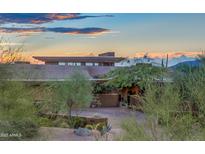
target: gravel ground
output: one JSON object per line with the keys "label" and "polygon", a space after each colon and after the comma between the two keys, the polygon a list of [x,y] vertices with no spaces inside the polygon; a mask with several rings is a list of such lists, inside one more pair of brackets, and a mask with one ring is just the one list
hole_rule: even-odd
{"label": "gravel ground", "polygon": [[[140,112],[134,112],[124,108],[89,108],[87,109],[77,110],[72,113],[73,115],[88,116],[97,116],[104,117],[108,118],[108,122],[112,125],[112,129],[109,134],[108,138],[106,140],[114,140],[116,137],[120,136],[123,132],[120,126],[123,120],[129,117],[136,117],[136,120],[140,123],[144,121],[144,114]],[[83,136],[78,136],[73,133],[73,129],[63,128],[46,127],[42,127],[39,129],[39,133],[38,137],[37,137],[32,140],[42,140],[61,141],[94,141],[98,139],[101,140],[105,140],[105,139],[102,138],[100,139],[97,137],[93,135],[91,136],[81,137]]]}
{"label": "gravel ground", "polygon": [[77,110],[72,113],[73,115],[88,116],[97,116],[104,117],[108,118],[108,122],[112,125],[112,128],[120,128],[121,122],[125,119],[131,117],[136,117],[137,121],[140,123],[144,121],[144,114],[141,112],[132,111],[125,108],[89,108],[85,109]]}

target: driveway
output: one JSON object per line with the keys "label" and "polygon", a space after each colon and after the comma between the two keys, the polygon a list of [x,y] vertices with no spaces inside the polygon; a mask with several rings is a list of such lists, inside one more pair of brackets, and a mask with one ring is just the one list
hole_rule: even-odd
{"label": "driveway", "polygon": [[136,117],[137,121],[140,123],[144,121],[144,114],[141,112],[133,111],[129,110],[126,108],[115,107],[113,108],[89,108],[85,109],[77,110],[73,112],[72,111],[72,115],[89,116],[95,116],[104,117],[108,118],[108,124],[109,122],[112,126],[112,128],[121,128],[120,126],[123,120],[124,120],[131,117]]}
{"label": "driveway", "polygon": [[[121,126],[122,121],[125,120],[130,117],[136,117],[136,120],[140,123],[144,121],[144,114],[140,112],[132,111],[129,110],[125,108],[88,108],[86,109],[76,110],[72,112],[72,115],[87,116],[97,116],[104,117],[108,118],[108,123],[112,125],[112,130],[110,131],[110,135],[108,139],[109,140],[115,140],[116,137],[120,136],[123,132],[120,126]],[[45,140],[64,141],[95,141],[96,139],[96,137],[92,136],[85,136],[87,137],[78,136],[73,133],[73,129],[63,128],[45,127],[41,127],[39,130],[39,135],[33,140]]]}

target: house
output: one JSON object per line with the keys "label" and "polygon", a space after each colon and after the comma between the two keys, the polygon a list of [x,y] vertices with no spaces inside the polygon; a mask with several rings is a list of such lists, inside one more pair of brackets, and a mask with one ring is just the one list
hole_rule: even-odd
{"label": "house", "polygon": [[79,71],[85,75],[89,80],[93,80],[97,81],[102,80],[104,80],[99,78],[106,74],[110,71],[114,69],[115,67],[115,63],[124,59],[125,58],[119,57],[115,57],[115,53],[113,52],[105,52],[107,53],[102,53],[97,56],[71,57],[56,57],[34,56],[33,58],[44,62],[46,64],[39,64],[41,65],[36,64],[22,63],[16,62],[12,64],[1,64],[0,68],[1,67],[5,67],[3,68],[9,70],[10,74],[10,80],[21,81],[44,82],[49,81],[63,81],[71,76],[75,71]]}
{"label": "house", "polygon": [[[106,74],[110,71],[114,69],[116,67],[109,66],[111,67],[99,66],[98,67],[92,66],[82,66],[78,67],[65,65],[64,66],[56,65],[49,65],[40,64],[42,65],[36,64],[0,64],[0,69],[2,69],[7,70],[8,74],[8,76],[4,76],[5,79],[13,80],[14,81],[35,82],[35,83],[40,82],[59,81],[63,81],[69,78],[75,71],[79,71],[86,76],[87,79],[93,81],[97,81],[108,80],[106,79],[99,78]],[[3,76],[0,76],[0,79],[3,79]]]}
{"label": "house", "polygon": [[61,57],[55,56],[57,57],[49,56],[33,56],[33,58],[43,62],[46,64],[62,65],[75,66],[115,66],[115,62],[116,63],[124,59],[125,58],[119,57],[115,57],[115,53],[113,52],[108,52],[100,54],[97,56],[80,56],[76,57],[76,56],[65,57]]}
{"label": "house", "polygon": [[[110,79],[103,76],[115,68],[115,64],[125,58],[119,57],[115,57],[115,52],[105,52],[107,53],[102,53],[97,56],[71,57],[56,57],[38,56],[34,56],[33,58],[40,61],[44,62],[44,64],[30,64],[22,63],[4,64],[0,64],[0,68],[7,70],[8,74],[7,76],[0,76],[0,80],[17,81],[24,82],[32,87],[37,93],[35,97],[35,102],[42,102],[43,100],[41,89],[45,86],[51,82],[62,82],[69,79],[72,75],[74,73],[77,71],[81,72],[86,78],[94,83],[98,84],[106,81]],[[102,107],[112,107],[119,106],[119,102],[118,100],[119,94],[109,94],[103,95],[99,95],[100,102]]]}

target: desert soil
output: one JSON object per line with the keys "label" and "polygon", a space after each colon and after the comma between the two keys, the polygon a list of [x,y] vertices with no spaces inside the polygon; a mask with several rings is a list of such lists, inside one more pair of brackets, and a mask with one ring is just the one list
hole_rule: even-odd
{"label": "desert soil", "polygon": [[[134,112],[124,108],[87,108],[89,109],[77,110],[72,113],[73,115],[88,116],[97,116],[104,117],[108,118],[108,123],[110,123],[112,127],[112,129],[109,134],[108,138],[106,140],[114,140],[122,134],[123,132],[120,126],[121,126],[122,121],[129,117],[135,117],[138,122],[140,123],[144,121],[144,114],[140,112]],[[33,139],[34,140],[42,140],[61,141],[94,141],[99,139],[99,138],[93,135],[92,136],[88,136],[82,137],[84,136],[78,136],[73,133],[73,129],[63,128],[45,127],[40,127],[38,136]],[[106,139],[101,138],[100,140],[104,140]]]}

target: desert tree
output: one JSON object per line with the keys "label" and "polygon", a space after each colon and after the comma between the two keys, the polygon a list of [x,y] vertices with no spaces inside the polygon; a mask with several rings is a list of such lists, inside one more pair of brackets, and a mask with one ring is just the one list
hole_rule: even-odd
{"label": "desert tree", "polygon": [[7,40],[2,37],[0,39],[0,62],[3,63],[8,63],[8,64],[12,63],[16,61],[25,61],[25,58],[22,53],[24,50],[23,45],[11,45],[10,41]]}
{"label": "desert tree", "polygon": [[92,85],[88,78],[82,73],[78,71],[74,71],[69,78],[68,77],[65,81],[61,81],[50,83],[50,84],[46,89],[49,99],[48,99],[46,104],[47,108],[51,111],[56,113],[65,109],[67,110],[68,116],[71,121],[72,117],[72,111],[74,107],[79,107],[77,108],[89,106],[92,99]]}

